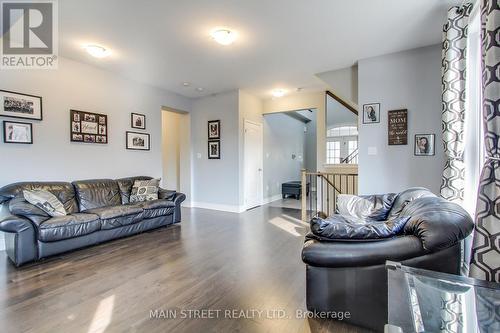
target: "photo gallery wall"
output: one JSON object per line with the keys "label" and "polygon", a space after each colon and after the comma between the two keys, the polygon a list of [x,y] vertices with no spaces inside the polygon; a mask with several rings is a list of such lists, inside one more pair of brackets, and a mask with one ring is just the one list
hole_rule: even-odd
{"label": "photo gallery wall", "polygon": [[[108,131],[108,115],[86,111],[70,109],[70,142],[90,144],[106,144],[109,142]],[[5,90],[0,90],[0,117],[4,117],[35,121],[42,121],[43,117],[42,102],[42,97],[34,95]],[[4,120],[2,125],[3,133],[3,142],[15,144],[33,144],[34,140],[33,129],[33,122]],[[125,147],[129,150],[137,150],[148,151],[151,149],[150,134],[148,133],[133,131],[125,131]],[[143,131],[146,130],[146,115],[137,113],[131,113],[131,121],[130,125],[132,129]]]}
{"label": "photo gallery wall", "polygon": [[[408,109],[400,109],[398,110],[391,110],[387,111],[388,137],[388,146],[407,145],[408,143]],[[435,156],[435,134],[414,134],[414,156]],[[362,119],[363,124],[376,124],[380,123],[381,111],[381,103],[370,103],[363,105],[363,112]]]}

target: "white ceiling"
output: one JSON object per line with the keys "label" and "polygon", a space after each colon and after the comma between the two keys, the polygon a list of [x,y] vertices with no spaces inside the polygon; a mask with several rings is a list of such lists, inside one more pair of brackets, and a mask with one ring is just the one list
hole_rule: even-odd
{"label": "white ceiling", "polygon": [[[322,83],[313,74],[352,65],[359,59],[439,43],[441,36],[441,27],[448,8],[462,0],[196,0],[65,0],[59,2],[59,15],[60,55],[105,68],[137,81],[172,91],[188,97],[197,97],[238,88],[246,89],[262,97],[270,97],[270,90],[279,86],[291,90],[302,87],[306,90],[324,89]],[[217,26],[226,26],[237,30],[239,38],[232,46],[222,46],[213,42],[209,36],[210,30]],[[84,43],[99,43],[111,49],[113,56],[98,60],[90,57],[81,48]],[[184,81],[193,83],[189,88],[181,86]],[[203,92],[196,92],[195,87],[205,88]]]}

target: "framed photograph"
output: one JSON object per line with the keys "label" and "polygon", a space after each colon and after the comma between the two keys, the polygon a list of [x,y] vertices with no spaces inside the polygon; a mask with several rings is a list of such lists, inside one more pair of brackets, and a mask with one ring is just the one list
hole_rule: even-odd
{"label": "framed photograph", "polygon": [[220,159],[220,140],[211,140],[213,141],[208,141],[208,158],[211,159]]}
{"label": "framed photograph", "polygon": [[408,112],[405,108],[400,110],[394,110],[388,111],[388,145],[408,145]]}
{"label": "framed photograph", "polygon": [[211,140],[216,139],[220,139],[220,120],[214,120],[212,121],[208,121],[208,139]]}
{"label": "framed photograph", "polygon": [[415,150],[414,152],[415,156],[434,156],[435,154],[435,134],[416,134],[415,137]]}
{"label": "framed photograph", "polygon": [[28,123],[9,121],[4,121],[3,123],[4,139],[4,143],[30,144],[34,143],[33,142],[32,131],[32,124]]}
{"label": "framed photograph", "polygon": [[131,114],[131,127],[137,129],[146,129],[146,116],[142,114],[132,113]]}
{"label": "framed photograph", "polygon": [[3,90],[0,90],[0,116],[18,118],[37,120],[42,120],[42,97]]}
{"label": "framed photograph", "polygon": [[363,124],[380,123],[380,103],[370,103],[372,104],[367,104],[363,105]]}
{"label": "framed photograph", "polygon": [[107,126],[107,115],[98,114],[84,111],[70,110],[70,123],[71,129],[70,140],[74,142],[95,143],[104,144],[108,143],[107,137],[108,133]]}
{"label": "framed photograph", "polygon": [[144,150],[149,151],[150,149],[150,134],[144,133],[133,132],[127,131],[126,134],[126,149],[133,150]]}

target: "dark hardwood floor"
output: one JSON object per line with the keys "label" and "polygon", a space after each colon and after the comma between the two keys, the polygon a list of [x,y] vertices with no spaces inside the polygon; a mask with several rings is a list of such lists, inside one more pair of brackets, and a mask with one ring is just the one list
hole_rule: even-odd
{"label": "dark hardwood floor", "polygon": [[[200,332],[366,332],[341,322],[296,318],[296,310],[305,310],[305,267],[301,260],[300,252],[307,226],[298,220],[299,210],[279,207],[275,204],[257,208],[241,214],[235,214],[199,209],[184,209],[182,224],[118,240],[54,257],[16,269],[8,260],[4,252],[0,252],[0,332],[12,332]],[[215,317],[217,310],[221,310],[219,318],[184,319],[180,316],[195,315],[195,310],[210,310]],[[173,319],[162,318],[158,319],[150,318],[150,310],[164,310],[163,315],[178,316]],[[254,309],[271,311],[249,318],[242,317]],[[225,318],[225,310],[238,310],[231,315],[236,319]],[[284,310],[288,319],[270,318],[282,316]]]}

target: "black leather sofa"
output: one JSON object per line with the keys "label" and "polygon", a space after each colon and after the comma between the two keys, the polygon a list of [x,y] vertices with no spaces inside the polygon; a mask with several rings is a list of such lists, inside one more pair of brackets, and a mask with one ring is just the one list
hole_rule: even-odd
{"label": "black leather sofa", "polygon": [[400,262],[404,265],[453,274],[460,274],[460,241],[469,235],[473,229],[473,221],[463,208],[436,196],[426,189],[414,188],[401,193],[397,197],[389,213],[390,217],[410,217],[401,233],[391,238],[372,240],[328,240],[320,239],[311,233],[306,238],[301,257],[306,265],[306,299],[308,311],[321,311],[350,312],[350,318],[344,320],[352,324],[381,332],[387,322],[388,302],[387,272],[385,266],[387,260]]}
{"label": "black leather sofa", "polygon": [[[159,200],[136,203],[130,203],[129,198],[134,180],[148,180],[152,177],[131,177],[116,180],[106,179],[76,181],[72,183],[62,182],[24,182],[7,185],[0,189],[0,204],[7,205],[11,215],[0,220],[0,230],[5,232],[6,253],[16,266],[56,254],[126,236],[182,221],[180,204],[185,200],[185,194],[159,189]],[[68,215],[60,217],[51,217],[42,210],[24,200],[23,193],[25,189],[41,189],[50,191],[63,203]]]}

